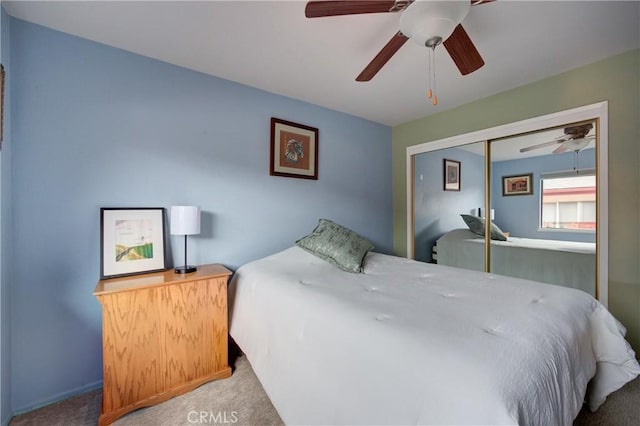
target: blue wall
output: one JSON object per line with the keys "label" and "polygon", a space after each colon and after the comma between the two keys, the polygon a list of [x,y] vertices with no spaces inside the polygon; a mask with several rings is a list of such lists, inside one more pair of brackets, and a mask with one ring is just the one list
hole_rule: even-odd
{"label": "blue wall", "polygon": [[[415,156],[414,171],[415,205],[415,238],[414,242],[415,254],[415,259],[428,262],[432,260],[432,248],[438,238],[450,230],[467,227],[460,214],[476,214],[477,208],[484,205],[484,157],[459,148],[449,148],[421,154]],[[443,162],[444,158],[461,162],[461,188],[460,192],[443,190]]]}
{"label": "blue wall", "polygon": [[11,161],[11,83],[10,40],[10,17],[5,13],[4,8],[0,8],[1,13],[0,22],[0,61],[5,69],[5,79],[3,121],[3,132],[2,150],[0,154],[0,421],[2,425],[7,424],[11,416],[11,338],[11,267]]}
{"label": "blue wall", "polygon": [[[371,240],[379,252],[392,252],[391,129],[386,126],[213,77],[12,19],[11,24],[11,48],[13,75],[13,223],[12,408],[18,412],[101,384],[101,308],[92,293],[99,274],[99,207],[104,206],[169,206],[179,204],[199,204],[204,212],[202,235],[190,239],[190,263],[220,262],[234,268],[246,262],[291,246],[296,239],[311,231],[321,216],[348,226]],[[269,176],[270,120],[272,116],[319,128],[319,181]],[[176,259],[181,262],[182,239],[176,236],[172,243]]]}
{"label": "blue wall", "polygon": [[[567,171],[572,170],[574,163],[574,152],[561,153],[492,163],[492,206],[495,210],[495,223],[504,231],[515,237],[586,242],[595,242],[595,233],[581,232],[539,231],[540,175],[546,173]],[[533,173],[533,195],[512,196],[502,197],[502,176],[506,176]],[[579,169],[595,168],[595,148],[580,152],[578,159]]]}

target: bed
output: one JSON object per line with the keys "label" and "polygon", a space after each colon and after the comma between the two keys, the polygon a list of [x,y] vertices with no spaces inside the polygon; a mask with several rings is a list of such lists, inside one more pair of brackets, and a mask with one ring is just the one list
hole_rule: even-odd
{"label": "bed", "polygon": [[[497,274],[554,284],[580,289],[594,296],[596,285],[596,268],[595,243],[563,241],[510,237],[505,241],[491,240],[491,271]],[[437,264],[484,271],[484,238],[475,234],[468,229],[454,229],[436,240]]]}
{"label": "bed", "polygon": [[242,266],[235,273],[229,287],[230,334],[242,350],[285,424],[470,424],[570,425],[583,405],[588,382],[592,379],[588,400],[592,411],[605,401],[606,396],[640,374],[633,350],[624,339],[625,329],[599,302],[580,290],[420,262],[371,252],[366,255],[363,273],[346,273],[297,246],[293,247]]}

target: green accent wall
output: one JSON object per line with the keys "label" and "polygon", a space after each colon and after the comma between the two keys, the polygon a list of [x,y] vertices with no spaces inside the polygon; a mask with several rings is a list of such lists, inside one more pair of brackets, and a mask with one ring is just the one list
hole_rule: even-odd
{"label": "green accent wall", "polygon": [[640,134],[640,50],[634,50],[624,54],[616,56],[452,109],[396,126],[392,129],[393,213],[394,250],[397,255],[406,255],[406,148],[415,145],[595,103],[609,101],[609,175],[608,179],[609,213],[609,309],[628,330],[627,339],[638,354],[640,350]]}

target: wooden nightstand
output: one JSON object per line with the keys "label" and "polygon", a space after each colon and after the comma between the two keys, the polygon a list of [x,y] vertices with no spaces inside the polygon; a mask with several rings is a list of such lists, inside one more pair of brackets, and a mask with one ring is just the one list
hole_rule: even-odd
{"label": "wooden nightstand", "polygon": [[99,281],[93,293],[102,305],[103,361],[104,382],[102,408],[99,425],[109,424],[130,411],[159,403],[189,391],[209,381],[228,377],[232,374],[228,362],[227,283],[231,272],[220,264],[201,265],[196,272],[183,275],[176,274],[173,270]]}

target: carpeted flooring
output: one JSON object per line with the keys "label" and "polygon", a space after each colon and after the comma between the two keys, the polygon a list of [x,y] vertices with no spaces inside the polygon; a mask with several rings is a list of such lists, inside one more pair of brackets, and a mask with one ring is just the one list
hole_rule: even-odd
{"label": "carpeted flooring", "polygon": [[[187,394],[176,397],[161,404],[136,411],[118,419],[114,424],[118,426],[165,426],[203,424],[267,425],[283,425],[282,421],[256,378],[245,356],[235,359],[235,369],[231,378],[208,383]],[[100,410],[101,390],[96,390],[13,418],[9,426],[73,426],[96,425]],[[583,409],[574,422],[574,426],[640,426],[640,376],[609,397],[604,405],[595,414]]]}
{"label": "carpeted flooring", "polygon": [[[243,356],[235,359],[235,368],[231,378],[210,382],[190,392],[157,405],[132,412],[118,419],[114,424],[118,426],[164,426],[206,424],[266,425],[282,425],[283,423],[253,372],[247,358]],[[101,404],[101,390],[96,390],[13,418],[9,426],[74,426],[97,425]]]}

